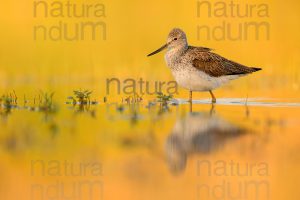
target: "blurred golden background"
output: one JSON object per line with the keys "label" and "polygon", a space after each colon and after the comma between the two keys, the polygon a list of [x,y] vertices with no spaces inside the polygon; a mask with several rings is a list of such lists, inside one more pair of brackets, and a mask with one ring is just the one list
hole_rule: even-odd
{"label": "blurred golden background", "polygon": [[[53,113],[22,109],[12,109],[10,113],[0,112],[0,177],[0,198],[6,200],[31,199],[33,185],[38,183],[46,188],[58,180],[67,184],[83,177],[57,176],[34,176],[30,173],[32,160],[42,160],[46,163],[52,160],[62,163],[66,160],[76,164],[100,161],[103,165],[103,176],[97,177],[104,185],[104,199],[128,199],[132,200],[149,199],[196,199],[196,187],[203,181],[212,186],[221,183],[225,179],[233,184],[239,181],[239,177],[197,176],[197,161],[207,159],[213,162],[219,160],[229,161],[233,159],[240,164],[266,162],[270,170],[267,177],[248,177],[259,181],[265,178],[270,184],[270,199],[299,199],[298,187],[299,181],[299,107],[269,105],[249,106],[217,105],[216,112],[221,120],[240,130],[245,129],[247,133],[230,138],[223,135],[210,143],[221,143],[208,152],[198,152],[188,145],[186,165],[177,175],[171,174],[172,162],[168,162],[167,142],[177,126],[189,126],[187,105],[175,106],[164,112],[146,108],[146,100],[137,110],[125,106],[123,113],[114,107],[103,103],[103,98],[106,94],[106,79],[110,78],[144,80],[153,85],[155,81],[170,81],[174,80],[164,61],[163,54],[149,58],[145,56],[165,43],[170,30],[175,27],[180,27],[187,33],[189,45],[210,47],[223,56],[249,66],[262,67],[262,71],[234,81],[215,92],[217,98],[226,97],[244,99],[254,97],[277,98],[273,101],[286,102],[299,102],[300,78],[300,37],[300,2],[295,0],[208,1],[213,12],[220,13],[226,9],[228,15],[208,17],[206,5],[199,10],[199,1],[193,0],[138,1],[104,0],[41,1],[27,0],[2,1],[0,8],[0,95],[10,93],[14,90],[22,103],[24,93],[32,103],[39,90],[55,92],[54,98],[59,110]],[[88,37],[83,40],[73,41],[60,40],[43,39],[42,31],[34,40],[34,28],[41,25],[49,31],[50,27],[59,25],[60,21],[68,26],[71,34],[75,34],[74,27],[89,22],[105,24],[105,36],[99,31],[95,40]],[[207,39],[204,34],[200,38],[197,31],[200,26],[207,26],[212,30],[224,22],[232,26],[232,34],[238,34],[240,23],[244,29],[244,23],[258,23],[265,22],[270,26],[269,39],[267,39],[262,28],[260,38],[256,41],[254,32],[249,32],[249,38],[235,41],[229,40],[227,30],[223,32],[226,36],[223,40]],[[93,90],[92,97],[100,102],[94,110],[81,112],[64,104],[67,97],[79,88]],[[90,4],[90,17],[68,17],[66,5],[69,1],[79,9]],[[210,105],[194,105],[194,111],[204,114],[213,114]],[[231,3],[242,13],[249,11],[249,17],[231,17]],[[262,4],[266,5],[268,16],[263,17],[257,15],[258,6]],[[107,98],[111,101],[120,101],[127,94],[118,95],[113,91]],[[188,93],[181,88],[175,98],[188,98]],[[208,98],[210,94],[196,93],[194,98]],[[59,14],[62,9],[64,17],[52,17]],[[48,17],[45,17],[45,6],[49,9]],[[209,122],[219,125],[216,121],[203,118]],[[38,2],[42,2],[36,10],[34,5]],[[96,178],[92,176],[83,176],[84,179]],[[96,6],[99,13],[92,13]],[[194,130],[206,127],[201,125]],[[49,194],[44,199],[51,199]],[[253,13],[250,17],[251,5]]]}
{"label": "blurred golden background", "polygon": [[[105,95],[106,78],[116,77],[122,80],[129,78],[137,79],[142,78],[150,82],[159,81],[168,81],[173,79],[164,62],[163,54],[152,58],[145,57],[148,53],[162,45],[166,40],[167,35],[172,28],[180,26],[187,34],[190,45],[209,47],[215,49],[216,53],[249,66],[263,67],[263,71],[237,81],[222,89],[217,90],[217,95],[234,96],[232,89],[237,92],[236,96],[245,97],[249,92],[249,96],[288,97],[294,97],[299,91],[299,56],[300,47],[299,34],[300,30],[299,21],[299,13],[300,3],[295,0],[289,0],[285,2],[265,0],[239,1],[234,1],[235,6],[233,12],[236,16],[237,10],[244,15],[248,9],[248,17],[231,17],[230,1],[211,1],[211,13],[223,6],[219,2],[226,4],[227,17],[207,16],[208,9],[205,4],[199,9],[199,3],[204,1],[136,1],[70,1],[69,2],[77,7],[77,13],[81,13],[82,6],[101,4],[105,7],[91,7],[101,12],[96,16],[91,8],[89,17],[82,17],[66,16],[67,8],[65,4],[69,1],[57,1],[63,4],[64,17],[45,16],[44,5],[36,5],[37,1],[9,1],[3,2],[1,7],[0,60],[0,88],[5,91],[13,88],[17,90],[27,87],[33,89],[42,89],[49,88],[53,90],[71,90],[77,87],[86,87],[92,89],[100,95]],[[103,22],[105,26],[106,39],[103,39],[102,26],[98,30],[96,40],[87,37],[83,40],[75,41],[67,41],[63,38],[57,41],[49,39],[44,40],[40,31],[34,40],[34,27],[41,25],[47,28],[58,25],[60,21],[67,24],[69,34],[74,33],[76,24],[91,22]],[[264,29],[260,29],[260,38],[256,41],[254,32],[249,31],[249,39],[233,41],[226,36],[223,41],[207,40],[205,34],[199,39],[197,30],[198,26],[208,26],[212,29],[217,26],[221,25],[224,21],[230,25],[232,36],[239,33],[239,23],[253,23],[267,22],[270,28],[269,41],[266,37]],[[266,4],[268,17],[262,17],[258,15],[260,4]],[[55,5],[51,6],[54,1],[42,1],[47,3],[48,12],[60,6]],[[184,92],[180,91],[180,96],[187,96]],[[254,5],[251,16],[249,8]]]}

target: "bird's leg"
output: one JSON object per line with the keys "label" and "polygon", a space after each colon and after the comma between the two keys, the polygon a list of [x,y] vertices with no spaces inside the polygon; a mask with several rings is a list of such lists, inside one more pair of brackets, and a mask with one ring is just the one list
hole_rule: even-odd
{"label": "bird's leg", "polygon": [[212,116],[215,112],[215,104],[211,104],[210,115]]}
{"label": "bird's leg", "polygon": [[192,91],[189,91],[189,102],[192,103]]}
{"label": "bird's leg", "polygon": [[214,95],[210,89],[209,92],[211,95],[212,99],[212,103],[216,103],[216,99]]}
{"label": "bird's leg", "polygon": [[193,111],[192,106],[193,106],[192,102],[189,102],[190,113],[194,112]]}

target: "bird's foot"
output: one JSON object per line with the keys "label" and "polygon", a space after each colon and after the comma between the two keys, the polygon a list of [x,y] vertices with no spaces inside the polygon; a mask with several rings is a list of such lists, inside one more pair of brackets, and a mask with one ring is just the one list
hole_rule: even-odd
{"label": "bird's foot", "polygon": [[216,102],[216,98],[212,98],[212,103],[215,104]]}

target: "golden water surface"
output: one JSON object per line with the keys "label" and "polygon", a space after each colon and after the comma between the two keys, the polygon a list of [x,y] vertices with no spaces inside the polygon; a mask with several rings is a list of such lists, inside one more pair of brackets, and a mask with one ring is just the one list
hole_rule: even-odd
{"label": "golden water surface", "polygon": [[[52,1],[45,1],[36,8],[34,0],[2,1],[0,8],[0,95],[8,95],[16,100],[10,110],[1,100],[0,118],[0,200],[50,200],[128,199],[132,200],[149,199],[212,199],[225,200],[229,199],[296,200],[300,198],[299,188],[300,146],[299,134],[300,114],[300,76],[299,2],[295,0],[279,1],[270,0],[232,1],[211,1],[211,17],[207,6],[198,7],[202,1],[191,0],[185,1],[170,0],[162,1],[79,0],[67,1],[58,1],[51,8]],[[218,102],[214,107],[208,103],[209,93],[194,93],[195,103],[192,108],[182,99],[187,99],[189,93],[180,87],[173,98],[181,100],[167,106],[153,102],[157,95],[143,95],[143,100],[137,103],[127,103],[126,98],[133,95],[123,92],[126,79],[146,81],[153,92],[156,82],[173,81],[171,73],[165,65],[162,53],[149,59],[145,56],[165,43],[168,32],[176,26],[185,30],[190,45],[209,47],[224,56],[249,66],[262,67],[261,71],[233,82],[215,91]],[[80,40],[67,41],[64,37],[55,40],[50,38],[49,29],[62,23],[67,25],[73,34],[80,34],[71,27],[88,23],[102,23],[104,32],[98,32],[95,41],[89,36]],[[82,107],[66,103],[75,89],[92,90],[91,99],[98,104]],[[257,40],[254,32],[248,32],[248,38],[230,39],[228,32],[237,36],[241,27],[243,37],[246,23],[258,23],[264,22],[269,28],[268,35],[262,29]],[[209,38],[197,33],[199,26],[207,26],[211,31],[224,23],[232,28]],[[78,17],[67,14],[67,2],[79,7],[91,5],[89,16]],[[40,109],[41,93],[54,93],[51,111]],[[119,95],[116,85],[111,86],[109,95],[107,89],[107,79],[119,78],[121,90]],[[37,26],[44,26],[48,39],[43,39],[43,34],[39,33],[38,38],[34,38],[34,31]],[[232,2],[239,6],[238,10],[243,13],[248,9],[248,16],[240,17],[229,7]],[[227,12],[223,13],[219,8],[226,5]],[[264,12],[258,13],[262,3],[265,7]],[[217,3],[219,11],[213,6]],[[92,12],[98,9],[99,13]],[[64,13],[59,13],[60,8]]]}

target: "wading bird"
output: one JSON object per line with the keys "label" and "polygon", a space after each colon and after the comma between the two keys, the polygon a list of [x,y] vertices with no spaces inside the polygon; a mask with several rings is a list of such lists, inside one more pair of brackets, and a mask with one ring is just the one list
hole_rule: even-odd
{"label": "wading bird", "polygon": [[212,49],[203,47],[194,47],[188,45],[186,34],[181,29],[175,28],[168,35],[167,43],[157,50],[147,56],[151,56],[160,52],[165,49],[167,49],[165,57],[166,62],[172,73],[177,83],[182,87],[190,91],[189,101],[192,102],[192,92],[197,91],[201,92],[208,91],[211,95],[212,99],[212,103],[216,103],[216,99],[212,91],[230,81],[254,72],[261,70],[262,68],[248,67],[227,59],[217,54],[212,52]]}

